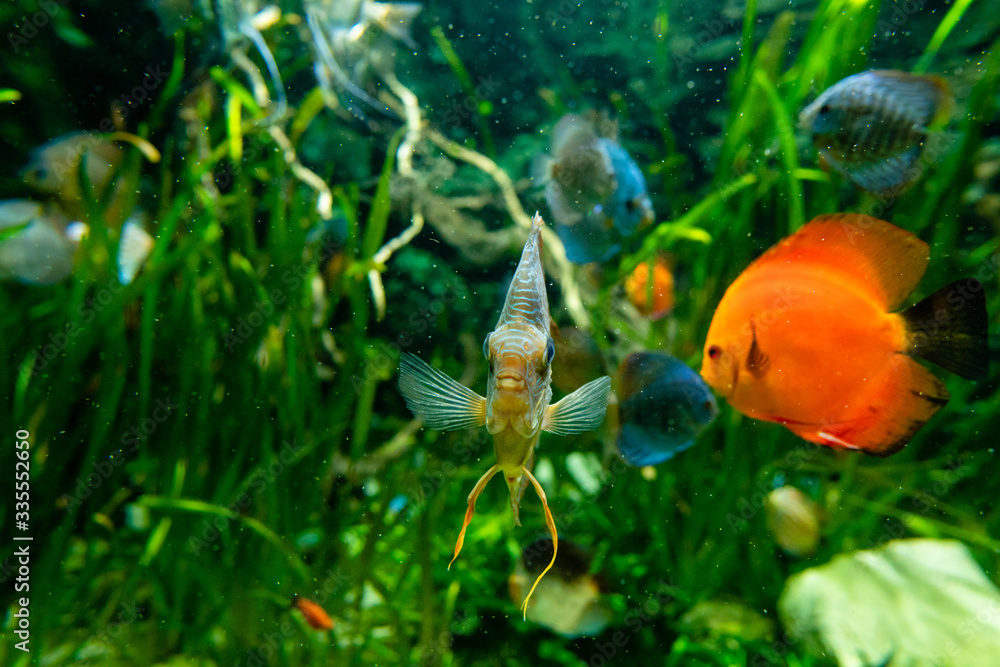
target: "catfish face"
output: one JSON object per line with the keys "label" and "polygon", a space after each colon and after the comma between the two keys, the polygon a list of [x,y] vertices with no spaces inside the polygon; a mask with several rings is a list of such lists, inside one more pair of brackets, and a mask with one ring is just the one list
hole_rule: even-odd
{"label": "catfish face", "polygon": [[554,353],[554,343],[551,337],[525,324],[513,323],[501,327],[485,338],[484,353],[489,363],[489,375],[487,389],[486,424],[488,431],[494,435],[506,428],[511,428],[524,438],[534,437],[541,429],[543,417],[551,399],[551,364]]}

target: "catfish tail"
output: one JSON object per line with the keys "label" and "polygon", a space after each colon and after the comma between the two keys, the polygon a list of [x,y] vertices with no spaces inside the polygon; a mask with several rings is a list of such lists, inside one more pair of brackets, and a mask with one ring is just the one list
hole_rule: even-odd
{"label": "catfish tail", "polygon": [[980,281],[974,278],[963,278],[939,289],[902,313],[907,327],[910,348],[909,353],[929,361],[970,380],[985,380],[988,375],[988,319],[984,286]]}

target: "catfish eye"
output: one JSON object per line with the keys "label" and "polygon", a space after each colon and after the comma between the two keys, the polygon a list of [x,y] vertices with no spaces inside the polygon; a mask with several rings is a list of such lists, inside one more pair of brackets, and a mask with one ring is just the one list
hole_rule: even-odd
{"label": "catfish eye", "polygon": [[720,356],[722,351],[720,347],[716,345],[712,345],[707,348],[707,354],[710,359],[716,359]]}
{"label": "catfish eye", "polygon": [[490,354],[489,345],[490,336],[488,334],[484,340],[483,347],[483,353],[485,358],[488,359],[490,358]]}
{"label": "catfish eye", "polygon": [[553,338],[549,337],[547,341],[545,350],[544,355],[544,366],[548,366],[551,364],[555,351]]}

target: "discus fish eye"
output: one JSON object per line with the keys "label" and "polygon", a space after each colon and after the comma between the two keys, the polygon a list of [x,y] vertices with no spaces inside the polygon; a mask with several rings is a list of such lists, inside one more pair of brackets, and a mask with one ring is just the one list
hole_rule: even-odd
{"label": "discus fish eye", "polygon": [[820,107],[819,112],[821,114],[825,114],[829,112],[831,108],[829,104],[825,104]]}
{"label": "discus fish eye", "polygon": [[722,351],[720,347],[716,345],[710,345],[707,350],[707,354],[710,359],[717,359],[721,355]]}
{"label": "discus fish eye", "polygon": [[634,199],[630,199],[626,201],[626,208],[629,213],[634,212],[638,205]]}
{"label": "discus fish eye", "polygon": [[555,353],[554,342],[550,336],[547,340],[546,346],[544,354],[544,368],[550,365]]}

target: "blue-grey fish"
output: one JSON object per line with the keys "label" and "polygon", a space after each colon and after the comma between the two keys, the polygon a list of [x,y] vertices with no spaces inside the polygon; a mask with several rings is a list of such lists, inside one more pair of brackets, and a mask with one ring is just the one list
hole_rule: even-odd
{"label": "blue-grey fish", "polygon": [[[53,204],[46,205],[28,200],[10,200],[0,202],[0,279],[13,279],[26,284],[49,285],[62,281],[72,274],[82,241],[89,233],[89,226],[79,221],[70,222],[60,207]],[[136,211],[124,224],[120,232],[117,260],[119,281],[124,285],[129,284],[140,270],[156,242],[143,227],[142,214]]]}
{"label": "blue-grey fish", "polygon": [[554,544],[552,562],[538,577],[524,601],[524,610],[535,587],[554,562],[558,542],[557,531],[542,488],[531,472],[535,449],[542,430],[562,436],[596,429],[605,417],[611,378],[604,376],[584,385],[555,404],[551,404],[551,370],[555,349],[550,333],[551,323],[541,259],[541,232],[544,224],[537,212],[496,327],[485,339],[483,350],[490,367],[485,398],[411,354],[402,354],[400,366],[400,389],[411,411],[430,428],[448,430],[485,426],[493,437],[496,462],[480,479],[468,497],[468,507],[451,563],[456,559],[462,547],[466,530],[473,516],[476,500],[489,480],[498,472],[502,472],[508,485],[515,522],[519,526],[519,503],[528,482],[534,487],[542,502],[548,527]]}
{"label": "blue-grey fish", "polygon": [[693,445],[697,437],[717,416],[719,409],[711,390],[697,373],[681,361],[667,354],[656,352],[639,352],[632,354],[622,362],[618,370],[620,431],[617,440],[618,449],[627,463],[637,466],[656,465],[669,459]]}
{"label": "blue-grey fish", "polygon": [[623,243],[641,227],[652,222],[655,216],[642,173],[632,158],[618,143],[614,124],[593,114],[589,117],[569,114],[562,117],[553,131],[551,157],[546,156],[537,163],[537,175],[545,184],[546,200],[554,218],[556,231],[565,246],[567,257],[575,263],[606,261],[620,251]]}
{"label": "blue-grey fish", "polygon": [[9,200],[0,202],[0,279],[13,279],[27,284],[48,285],[57,283],[69,276],[73,269],[74,255],[79,243],[68,230],[68,221],[57,208],[26,200]]}
{"label": "blue-grey fish", "polygon": [[946,82],[937,76],[920,76],[896,70],[872,70],[847,77],[826,90],[800,114],[800,125],[812,133],[814,144],[822,157],[830,166],[860,187],[880,197],[899,195],[922,175],[921,157],[933,127],[947,122],[952,98]]}

